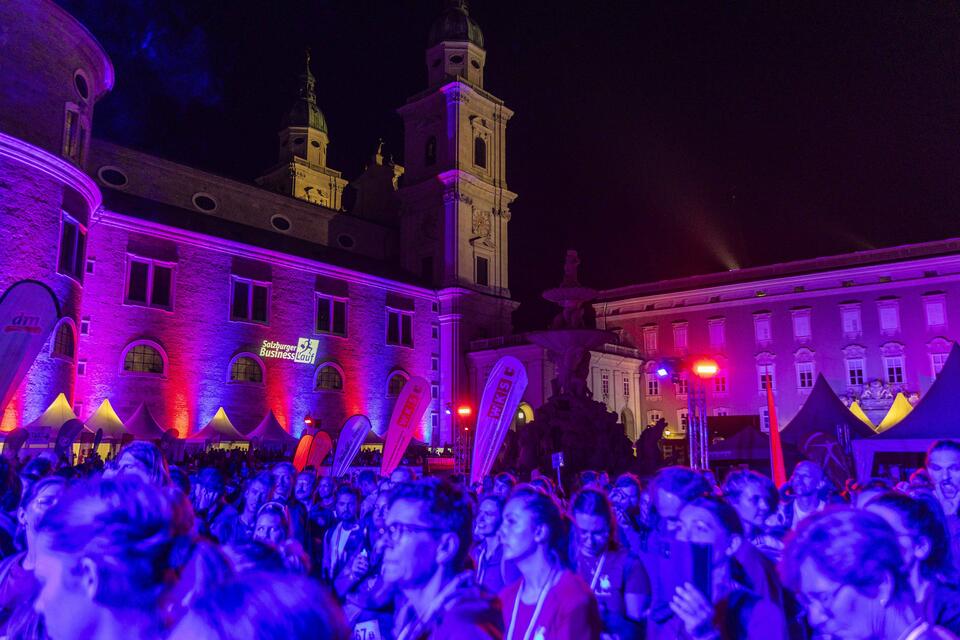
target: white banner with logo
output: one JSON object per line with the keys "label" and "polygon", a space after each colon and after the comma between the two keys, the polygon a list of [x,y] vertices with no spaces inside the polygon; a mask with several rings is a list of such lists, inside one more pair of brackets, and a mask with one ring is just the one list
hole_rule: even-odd
{"label": "white banner with logo", "polygon": [[26,373],[37,357],[59,319],[59,305],[52,291],[46,286],[36,281],[24,280],[9,287],[0,299],[0,362],[5,363],[0,369],[0,414],[6,408]]}
{"label": "white banner with logo", "polygon": [[411,377],[405,384],[398,398],[392,414],[386,436],[381,467],[381,475],[389,475],[399,464],[405,451],[415,432],[419,431],[419,426],[425,412],[431,400],[431,390],[429,382],[421,377]]}
{"label": "white banner with logo", "polygon": [[370,420],[364,415],[356,415],[349,418],[342,427],[337,442],[332,469],[332,476],[337,477],[342,476],[352,463],[372,427]]}
{"label": "white banner with logo", "polygon": [[484,476],[490,473],[511,423],[516,415],[524,392],[528,383],[528,377],[524,367],[518,359],[512,356],[504,356],[494,366],[486,383],[477,415],[474,446],[471,468],[471,483],[481,480]]}

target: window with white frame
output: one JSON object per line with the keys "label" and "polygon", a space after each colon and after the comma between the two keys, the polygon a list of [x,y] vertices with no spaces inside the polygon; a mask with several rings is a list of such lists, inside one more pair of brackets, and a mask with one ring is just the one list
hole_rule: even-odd
{"label": "window with white frame", "polygon": [[434,371],[439,371],[439,356],[434,354],[431,358],[431,370]]}
{"label": "window with white frame", "polygon": [[389,345],[396,345],[409,347],[413,347],[413,336],[412,327],[413,313],[388,309],[387,312],[387,320],[386,343]]}
{"label": "window with white frame", "polygon": [[675,392],[677,396],[687,396],[689,389],[689,381],[685,374],[677,378],[675,382]]}
{"label": "window with white frame", "polygon": [[156,343],[141,341],[129,345],[122,354],[122,373],[157,375],[164,375],[166,370],[166,359],[164,354]]}
{"label": "window with white frame", "polygon": [[755,339],[758,344],[767,344],[771,342],[772,338],[771,318],[769,314],[756,314],[754,317]]}
{"label": "window with white frame", "polygon": [[624,375],[622,381],[623,396],[627,399],[630,395],[630,380],[629,375]]}
{"label": "window with white frame", "polygon": [[930,353],[932,372],[934,378],[938,377],[944,366],[949,355],[948,353]]}
{"label": "window with white frame", "polygon": [[814,366],[813,362],[796,362],[797,380],[798,388],[802,390],[807,390],[812,388],[814,383]]}
{"label": "window with white frame", "polygon": [[674,347],[677,352],[685,352],[688,347],[688,328],[686,323],[675,323],[673,326]]}
{"label": "window with white frame", "polygon": [[649,397],[659,397],[661,394],[659,377],[654,373],[648,373],[646,376],[646,395]]}
{"label": "window with white frame", "polygon": [[230,320],[264,324],[268,322],[270,292],[269,283],[255,281],[231,275],[231,293]]}
{"label": "window with white frame", "polygon": [[725,372],[719,372],[713,377],[714,385],[714,392],[718,394],[722,394],[727,393],[728,389],[727,384],[727,378]]}
{"label": "window with white frame", "polygon": [[799,309],[792,311],[792,321],[794,338],[798,341],[807,341],[812,337],[811,318],[811,314],[810,309]]}
{"label": "window with white frame", "polygon": [[677,422],[676,427],[679,432],[684,433],[687,431],[689,424],[688,409],[678,409],[677,412]]}
{"label": "window with white frame", "polygon": [[342,336],[347,336],[347,300],[340,298],[317,294],[316,299],[316,318],[315,331],[321,333]]}
{"label": "window with white frame", "polygon": [[647,425],[654,425],[660,420],[664,418],[663,412],[659,410],[651,410],[647,412]]}
{"label": "window with white frame", "polygon": [[769,407],[765,405],[758,408],[758,413],[760,420],[760,427],[762,432],[766,433],[770,433],[770,420]]}
{"label": "window with white frame", "polygon": [[82,316],[80,323],[79,332],[81,336],[87,336],[90,332],[90,328],[91,320],[90,316]]}
{"label": "window with white frame", "polygon": [[725,319],[721,318],[716,318],[708,320],[709,345],[713,349],[721,350],[725,348]]}
{"label": "window with white frame", "polygon": [[719,407],[715,409],[715,416],[720,417],[724,417],[729,415],[729,409],[723,407]]}
{"label": "window with white frame", "polygon": [[245,383],[262,384],[264,379],[264,372],[260,361],[251,354],[240,354],[233,359],[230,364],[229,375],[229,381],[232,383]]}
{"label": "window with white frame", "polygon": [[928,328],[941,328],[946,326],[946,309],[944,297],[929,297],[924,299],[924,306],[926,322]]}
{"label": "window with white frame", "polygon": [[608,398],[610,394],[610,376],[608,372],[601,372],[601,394],[603,398]]}
{"label": "window with white frame", "polygon": [[658,349],[657,331],[657,327],[653,326],[654,327],[643,327],[643,339],[644,351],[648,354],[656,353]]}
{"label": "window with white frame", "polygon": [[899,303],[895,300],[885,300],[878,303],[879,324],[882,333],[889,334],[900,332]]}
{"label": "window with white frame", "polygon": [[77,220],[63,211],[61,218],[61,229],[57,272],[69,276],[78,281],[83,282],[87,229],[80,224]]}
{"label": "window with white frame", "polygon": [[848,383],[853,386],[863,386],[865,379],[865,360],[862,358],[851,358],[846,360],[847,376]]}
{"label": "window with white frame", "polygon": [[173,307],[173,264],[130,255],[127,260],[126,286],[124,302],[128,304],[158,308],[169,310]]}
{"label": "window with white frame", "polygon": [[87,369],[87,360],[79,360],[77,363],[77,376],[85,376]]}
{"label": "window with white frame", "polygon": [[841,314],[842,330],[845,336],[849,338],[856,337],[862,333],[861,312],[859,304],[849,304],[841,307]]}
{"label": "window with white frame", "polygon": [[888,356],[884,358],[884,368],[886,376],[886,381],[891,384],[902,384],[904,381],[904,360],[903,356]]}
{"label": "window with white frame", "polygon": [[776,384],[775,369],[772,363],[757,364],[758,386],[760,391],[766,391],[768,382],[773,390],[777,388]]}
{"label": "window with white frame", "polygon": [[339,368],[330,363],[323,363],[317,371],[314,388],[317,391],[342,391],[344,386],[343,374]]}

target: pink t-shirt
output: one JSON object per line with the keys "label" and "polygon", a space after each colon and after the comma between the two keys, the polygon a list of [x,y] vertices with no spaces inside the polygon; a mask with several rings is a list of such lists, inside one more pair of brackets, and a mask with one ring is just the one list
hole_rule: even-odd
{"label": "pink t-shirt", "polygon": [[[533,624],[529,640],[600,640],[601,622],[596,598],[581,578],[569,570],[564,570],[556,583],[547,594],[540,612]],[[520,600],[512,637],[505,636],[505,640],[523,640],[536,607],[536,602],[528,604]],[[504,618],[504,628],[508,631],[522,581],[518,580],[499,592]]]}

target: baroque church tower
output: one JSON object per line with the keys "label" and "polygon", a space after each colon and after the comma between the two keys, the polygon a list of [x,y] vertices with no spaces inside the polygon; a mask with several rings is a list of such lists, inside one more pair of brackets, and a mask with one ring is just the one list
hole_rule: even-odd
{"label": "baroque church tower", "polygon": [[316,81],[310,69],[310,56],[308,51],[304,72],[300,76],[299,94],[293,106],[283,119],[282,128],[278,135],[280,144],[279,163],[255,181],[265,188],[335,210],[341,210],[342,196],[347,181],[341,177],[341,173],[327,166],[327,149],[329,142],[327,123],[324,115],[318,106],[315,91]]}
{"label": "baroque church tower", "polygon": [[[508,190],[505,179],[505,128],[513,113],[501,100],[482,88],[486,55],[483,34],[469,14],[467,0],[444,0],[444,9],[430,29],[426,54],[428,89],[413,97],[399,111],[405,126],[405,162],[404,187],[400,190],[402,266],[418,275],[438,289],[440,301],[440,363],[444,363],[441,408],[467,403],[476,407],[480,399],[466,397],[469,387],[466,371],[466,353],[472,340],[511,333],[511,315],[517,305],[510,297],[508,282],[508,237],[509,207],[517,195]],[[440,444],[452,441],[452,414],[441,411]]]}

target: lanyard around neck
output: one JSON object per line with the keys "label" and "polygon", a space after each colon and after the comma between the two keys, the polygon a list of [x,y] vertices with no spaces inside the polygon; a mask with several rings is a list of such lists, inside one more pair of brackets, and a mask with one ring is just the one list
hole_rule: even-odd
{"label": "lanyard around neck", "polygon": [[595,591],[596,585],[602,569],[604,565],[607,553],[605,551],[601,557],[594,572],[590,585],[591,591]]}
{"label": "lanyard around neck", "polygon": [[[534,610],[531,619],[523,636],[523,640],[529,640],[548,594],[551,591],[555,581],[555,573],[553,570],[542,587]],[[514,640],[514,634],[522,592],[526,580],[521,582],[515,601],[510,623],[506,637],[506,640]]]}

